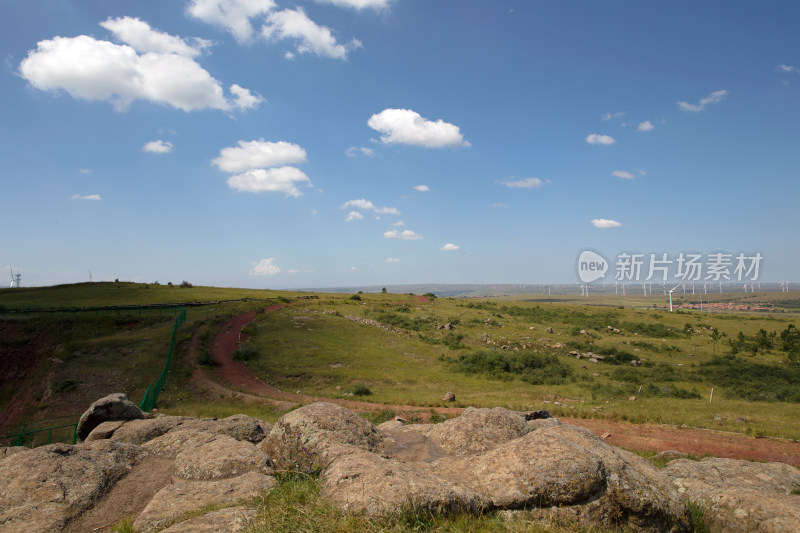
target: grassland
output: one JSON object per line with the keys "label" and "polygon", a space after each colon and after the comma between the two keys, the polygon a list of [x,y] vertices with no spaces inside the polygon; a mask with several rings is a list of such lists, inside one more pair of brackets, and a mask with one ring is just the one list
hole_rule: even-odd
{"label": "grassland", "polygon": [[[36,289],[0,290],[4,344],[34,344],[42,362],[23,385],[32,391],[29,413],[41,418],[65,415],[70,404],[76,412],[104,393],[121,390],[137,401],[158,374],[168,344],[171,315],[165,310],[11,314],[13,309],[32,309],[237,301],[191,308],[179,338],[183,354],[193,331],[207,330],[206,343],[223,318],[281,300],[293,303],[277,311],[262,313],[246,328],[247,340],[243,346],[249,367],[263,380],[285,391],[425,408],[445,405],[441,398],[446,391],[456,392],[455,406],[503,406],[523,410],[545,408],[555,415],[692,426],[800,439],[800,365],[792,362],[793,351],[785,349],[780,335],[800,318],[793,311],[800,300],[794,293],[723,294],[703,301],[774,307],[774,312],[751,313],[680,311],[673,313],[651,307],[664,299],[634,295],[592,295],[586,300],[572,297],[517,296],[499,299],[464,299],[436,298],[423,303],[414,295],[362,294],[358,300],[344,294],[321,294],[318,299],[297,299],[298,293],[123,283],[96,283]],[[188,388],[189,366],[174,365],[163,399],[168,412],[206,416],[224,416],[239,408],[273,421],[280,413]],[[600,354],[599,363],[568,355],[572,352]],[[7,385],[0,399],[0,409],[13,392]]]}

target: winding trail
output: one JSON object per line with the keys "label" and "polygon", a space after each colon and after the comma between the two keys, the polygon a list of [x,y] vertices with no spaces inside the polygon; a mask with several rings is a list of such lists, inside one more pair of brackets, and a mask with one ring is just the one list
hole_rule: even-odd
{"label": "winding trail", "polygon": [[[626,449],[652,451],[675,450],[700,456],[707,455],[722,457],[764,461],[777,461],[800,467],[800,442],[774,438],[754,438],[738,433],[663,425],[634,424],[604,420],[560,417],[563,422],[585,427],[604,438],[609,443]],[[306,404],[318,401],[335,403],[356,411],[367,411],[390,409],[399,414],[414,414],[426,421],[432,411],[452,417],[461,414],[464,408],[450,408],[384,404],[290,393],[281,391],[258,379],[243,362],[233,361],[233,354],[239,341],[242,328],[255,319],[255,311],[231,318],[222,328],[213,343],[213,356],[218,365],[216,372],[221,382],[220,386],[242,392],[252,400],[267,402],[284,409],[297,404]],[[273,305],[265,308],[265,312],[274,311],[284,305]],[[199,370],[206,378],[210,377],[203,370]]]}

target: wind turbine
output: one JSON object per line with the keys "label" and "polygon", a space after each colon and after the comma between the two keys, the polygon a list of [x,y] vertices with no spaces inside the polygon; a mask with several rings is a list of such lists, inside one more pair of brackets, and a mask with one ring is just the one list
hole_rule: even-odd
{"label": "wind turbine", "polygon": [[11,281],[9,288],[14,288],[15,282],[13,271],[13,268],[9,267],[10,271]]}
{"label": "wind turbine", "polygon": [[669,295],[669,311],[673,313],[672,295],[673,291],[677,289],[677,288],[681,286],[681,284],[679,284],[674,287],[668,291]]}
{"label": "wind turbine", "polygon": [[93,277],[91,272],[90,270],[88,271],[89,275],[89,282],[91,283],[93,281]]}

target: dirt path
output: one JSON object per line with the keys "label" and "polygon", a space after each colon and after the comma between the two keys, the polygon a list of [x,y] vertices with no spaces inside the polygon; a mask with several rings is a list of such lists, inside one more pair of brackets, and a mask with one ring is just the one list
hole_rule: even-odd
{"label": "dirt path", "polygon": [[[769,438],[753,438],[737,433],[662,425],[641,425],[592,419],[560,418],[565,422],[585,427],[604,438],[611,444],[629,449],[652,451],[676,450],[700,456],[706,455],[764,461],[777,461],[800,467],[800,442]],[[424,420],[429,417],[431,410],[453,417],[460,414],[464,409],[383,404],[351,400],[337,399],[283,392],[258,379],[242,362],[233,361],[233,354],[238,343],[240,330],[255,318],[255,312],[231,318],[214,341],[213,353],[222,387],[232,387],[243,392],[250,399],[286,405],[306,404],[318,401],[332,402],[357,411],[390,409],[400,414],[415,414]],[[265,308],[266,312],[281,308],[282,304]]]}

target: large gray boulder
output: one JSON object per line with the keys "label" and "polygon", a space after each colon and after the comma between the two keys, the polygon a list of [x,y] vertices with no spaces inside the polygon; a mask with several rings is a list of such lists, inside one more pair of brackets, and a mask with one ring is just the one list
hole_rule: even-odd
{"label": "large gray boulder", "polygon": [[487,501],[474,490],[447,477],[434,474],[425,463],[405,463],[394,459],[384,458],[374,453],[359,450],[352,453],[340,455],[331,461],[322,478],[322,492],[338,507],[346,512],[373,515],[393,514],[410,505],[415,508],[434,513],[480,512],[487,507]]}
{"label": "large gray boulder", "polygon": [[94,428],[104,422],[110,421],[131,420],[144,418],[144,413],[122,393],[114,393],[98,400],[91,404],[89,408],[83,414],[78,421],[77,432],[78,437],[84,441]]}
{"label": "large gray boulder", "polygon": [[491,449],[502,443],[518,438],[533,430],[526,423],[524,417],[517,413],[500,407],[492,409],[469,407],[460,416],[438,424],[431,425],[426,434],[429,438],[448,454],[455,455],[480,453]]}
{"label": "large gray boulder", "polygon": [[490,501],[494,509],[515,510],[525,509],[530,516],[576,522],[588,527],[611,527],[626,526],[649,531],[691,531],[691,520],[687,509],[669,480],[647,461],[633,454],[611,446],[587,429],[565,424],[542,428],[500,445],[485,453],[469,456],[447,457],[431,465],[433,473],[455,479]]}
{"label": "large gray boulder", "polygon": [[12,459],[0,461],[0,529],[4,532],[59,531],[72,519],[91,507],[107,493],[116,481],[127,473],[142,450],[137,446],[110,441],[100,441],[78,446],[62,444],[53,444],[15,454]]}
{"label": "large gray boulder", "polygon": [[663,471],[676,487],[685,500],[702,506],[705,524],[713,531],[740,532],[796,532],[800,526],[800,496],[790,493],[800,487],[800,469],[781,463],[759,463],[732,459],[706,458],[700,461],[681,459],[671,461]]}
{"label": "large gray boulder", "polygon": [[266,439],[260,444],[261,448],[272,460],[278,469],[294,468],[304,471],[325,467],[335,457],[356,450],[376,451],[380,447],[381,435],[373,424],[346,408],[330,403],[317,402],[300,408],[281,417],[272,428]]}

